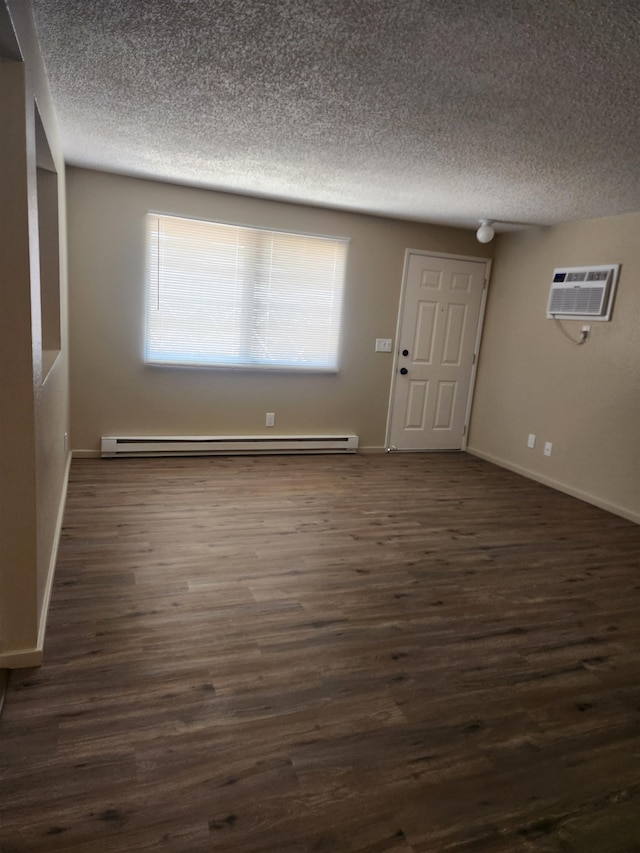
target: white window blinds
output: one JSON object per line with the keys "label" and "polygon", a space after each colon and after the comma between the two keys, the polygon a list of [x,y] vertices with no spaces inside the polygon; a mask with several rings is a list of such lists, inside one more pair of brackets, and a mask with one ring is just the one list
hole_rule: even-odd
{"label": "white window blinds", "polygon": [[147,315],[145,359],[147,363],[184,365],[289,368],[326,371],[337,370],[347,241],[343,239],[308,236],[148,213],[147,218]]}

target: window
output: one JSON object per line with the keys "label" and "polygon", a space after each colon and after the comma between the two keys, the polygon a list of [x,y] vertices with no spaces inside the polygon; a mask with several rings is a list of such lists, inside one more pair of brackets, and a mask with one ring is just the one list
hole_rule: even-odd
{"label": "window", "polygon": [[42,376],[43,382],[48,374],[61,350],[60,295],[58,196],[58,179],[52,154],[37,103],[34,103],[36,149],[36,175],[40,280]]}
{"label": "window", "polygon": [[337,371],[343,286],[347,240],[303,235],[149,213],[147,217],[148,256],[146,362],[153,364],[273,368]]}

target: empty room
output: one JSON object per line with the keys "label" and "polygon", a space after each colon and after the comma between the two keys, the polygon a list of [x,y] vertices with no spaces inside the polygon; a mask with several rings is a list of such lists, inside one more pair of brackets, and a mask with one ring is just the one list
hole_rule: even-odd
{"label": "empty room", "polygon": [[439,853],[443,851],[640,852],[640,180],[638,103],[640,15],[636,2],[379,0],[0,0],[0,425],[0,853],[164,851],[168,853]]}

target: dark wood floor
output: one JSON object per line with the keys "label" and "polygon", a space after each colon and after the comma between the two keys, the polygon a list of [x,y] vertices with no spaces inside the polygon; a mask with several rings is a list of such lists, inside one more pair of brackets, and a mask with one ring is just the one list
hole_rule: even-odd
{"label": "dark wood floor", "polygon": [[43,668],[13,672],[0,725],[0,851],[229,853],[439,853],[445,851],[570,851],[574,853],[627,853],[640,850],[640,527],[464,454],[382,456],[74,461]]}

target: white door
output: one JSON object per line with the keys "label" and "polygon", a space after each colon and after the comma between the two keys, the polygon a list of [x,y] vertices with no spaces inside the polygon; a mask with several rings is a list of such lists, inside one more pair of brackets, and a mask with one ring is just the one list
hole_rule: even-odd
{"label": "white door", "polygon": [[397,338],[397,348],[391,398],[387,446],[395,450],[458,450],[463,448],[478,346],[480,321],[490,261],[464,259],[408,252]]}

